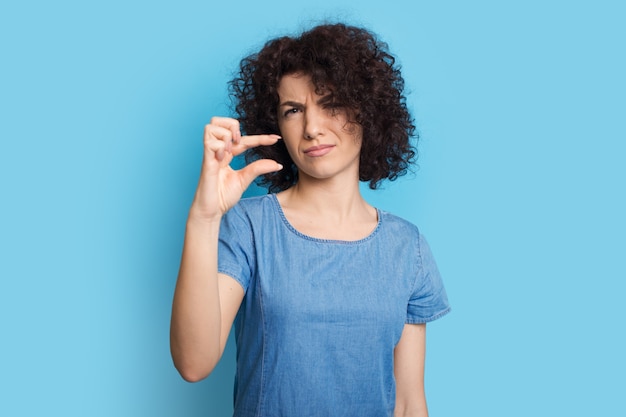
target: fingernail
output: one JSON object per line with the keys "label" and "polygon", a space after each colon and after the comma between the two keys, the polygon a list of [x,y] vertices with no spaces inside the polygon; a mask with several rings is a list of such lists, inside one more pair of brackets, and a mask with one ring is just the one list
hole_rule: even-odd
{"label": "fingernail", "polygon": [[276,165],[278,165],[278,169],[276,170],[282,170],[283,169],[283,165],[279,164]]}

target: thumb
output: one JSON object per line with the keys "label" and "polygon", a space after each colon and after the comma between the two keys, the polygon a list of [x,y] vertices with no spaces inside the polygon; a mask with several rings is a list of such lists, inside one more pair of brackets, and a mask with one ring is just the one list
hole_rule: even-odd
{"label": "thumb", "polygon": [[245,190],[249,186],[256,177],[269,173],[279,171],[284,167],[282,165],[272,160],[268,159],[262,159],[253,162],[248,165],[240,170],[239,170],[242,186]]}

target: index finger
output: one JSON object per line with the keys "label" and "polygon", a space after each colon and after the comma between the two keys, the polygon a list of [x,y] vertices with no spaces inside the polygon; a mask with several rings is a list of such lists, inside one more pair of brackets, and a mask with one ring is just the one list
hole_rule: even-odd
{"label": "index finger", "polygon": [[266,146],[275,144],[278,140],[282,139],[281,136],[274,134],[270,134],[268,135],[256,135],[242,136],[240,142],[233,145],[232,149],[232,153],[236,155],[240,154],[249,149],[260,146]]}

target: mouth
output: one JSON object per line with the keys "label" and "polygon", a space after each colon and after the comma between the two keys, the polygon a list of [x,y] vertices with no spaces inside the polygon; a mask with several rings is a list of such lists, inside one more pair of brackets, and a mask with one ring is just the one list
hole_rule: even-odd
{"label": "mouth", "polygon": [[304,152],[307,156],[313,157],[317,157],[325,155],[331,151],[334,146],[335,145],[317,145],[319,146],[315,146],[305,149]]}

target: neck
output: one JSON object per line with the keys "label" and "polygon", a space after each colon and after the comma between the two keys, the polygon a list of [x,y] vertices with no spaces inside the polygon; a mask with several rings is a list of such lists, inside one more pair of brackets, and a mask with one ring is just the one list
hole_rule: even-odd
{"label": "neck", "polygon": [[358,179],[355,178],[351,181],[338,181],[336,177],[328,180],[320,180],[300,177],[298,183],[289,189],[281,193],[277,197],[284,213],[289,222],[295,229],[308,236],[325,239],[352,241],[361,239],[369,235],[376,226],[378,221],[376,210],[365,201],[360,193]]}
{"label": "neck", "polygon": [[373,210],[363,198],[360,191],[358,180],[350,181],[339,181],[337,178],[323,181],[301,176],[297,184],[282,193],[281,204],[302,213],[309,213],[333,221],[339,222],[348,219],[356,219],[371,215]]}

